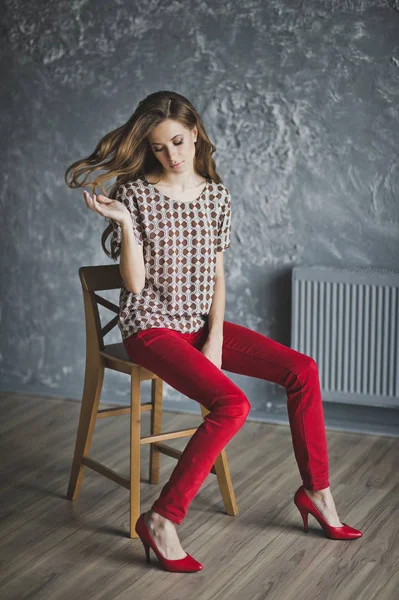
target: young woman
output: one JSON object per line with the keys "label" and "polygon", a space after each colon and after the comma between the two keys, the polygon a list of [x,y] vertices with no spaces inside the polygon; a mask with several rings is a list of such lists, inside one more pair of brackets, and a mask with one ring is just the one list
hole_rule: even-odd
{"label": "young woman", "polygon": [[[120,258],[120,270],[123,281],[120,297],[119,325],[124,345],[131,360],[149,369],[182,394],[199,402],[210,411],[187,445],[169,479],[151,508],[138,519],[136,529],[148,555],[151,546],[166,571],[199,571],[203,566],[182,549],[176,531],[193,499],[221,451],[243,425],[250,410],[248,398],[221,369],[277,383],[286,389],[288,412],[294,452],[303,484],[295,493],[294,501],[302,516],[305,530],[309,512],[318,520],[328,538],[349,540],[359,537],[363,534],[339,520],[329,485],[328,460],[324,418],[317,364],[312,358],[243,326],[224,320],[225,288],[223,259],[225,250],[230,247],[231,221],[231,194],[217,173],[212,155],[216,149],[210,141],[197,111],[185,97],[175,92],[159,91],[142,100],[127,123],[108,134],[100,141],[92,155],[69,166],[65,178],[71,188],[98,185],[104,193],[99,195],[83,192],[87,208],[111,220],[102,237],[103,250],[114,259]],[[117,180],[108,195],[101,183],[113,177]],[[91,173],[106,169],[104,173],[89,183],[86,178]],[[111,252],[106,248],[105,241],[111,234]],[[80,183],[76,178],[86,172],[86,177]]]}

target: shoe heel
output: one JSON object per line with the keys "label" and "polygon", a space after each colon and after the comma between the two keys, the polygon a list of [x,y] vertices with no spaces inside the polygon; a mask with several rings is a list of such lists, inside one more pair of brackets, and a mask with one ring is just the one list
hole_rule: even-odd
{"label": "shoe heel", "polygon": [[150,563],[150,546],[147,544],[142,540],[141,540],[143,544],[145,550],[146,558],[146,562],[149,563]]}
{"label": "shoe heel", "polygon": [[297,506],[298,509],[301,515],[303,520],[304,530],[307,534],[308,530],[308,511],[302,507]]}

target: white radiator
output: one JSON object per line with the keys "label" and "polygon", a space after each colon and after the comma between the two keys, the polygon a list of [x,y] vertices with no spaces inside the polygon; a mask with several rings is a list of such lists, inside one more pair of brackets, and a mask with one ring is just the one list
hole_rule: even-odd
{"label": "white radiator", "polygon": [[346,268],[317,266],[309,267],[293,267],[292,278],[291,347],[312,357],[318,364],[323,400],[372,406],[399,407],[399,273],[385,269],[367,268]]}

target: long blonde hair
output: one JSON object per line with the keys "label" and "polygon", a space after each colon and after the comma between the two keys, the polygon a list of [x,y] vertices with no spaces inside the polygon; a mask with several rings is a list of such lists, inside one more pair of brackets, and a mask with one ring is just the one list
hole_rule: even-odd
{"label": "long blonde hair", "polygon": [[[198,130],[194,163],[194,167],[197,173],[218,183],[222,181],[215,168],[215,162],[211,155],[217,150],[208,137],[205,128],[197,111],[187,98],[180,94],[172,91],[159,91],[149,95],[139,103],[134,113],[125,124],[106,134],[98,143],[93,153],[86,158],[77,161],[70,165],[65,173],[65,181],[68,187],[74,189],[91,185],[93,194],[97,185],[102,193],[113,200],[118,187],[122,184],[136,179],[142,174],[150,172],[160,176],[162,172],[162,166],[153,154],[147,138],[153,128],[166,119],[174,119],[190,130],[196,126]],[[106,219],[109,223],[101,238],[102,247],[107,256],[116,260],[120,252],[106,249],[106,240],[112,234],[113,226],[109,219]],[[106,191],[103,185],[107,180],[115,177],[117,181]],[[89,182],[88,177],[97,171],[106,171],[97,175]],[[82,181],[77,180],[84,176]]]}

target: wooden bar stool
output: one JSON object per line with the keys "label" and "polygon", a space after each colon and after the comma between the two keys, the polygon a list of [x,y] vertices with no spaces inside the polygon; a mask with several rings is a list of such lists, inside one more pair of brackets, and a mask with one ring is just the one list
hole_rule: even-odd
{"label": "wooden bar stool", "polygon": [[[75,500],[78,496],[86,466],[112,480],[130,491],[130,538],[138,538],[134,526],[140,514],[140,449],[143,444],[150,444],[149,483],[155,484],[159,483],[160,453],[179,459],[182,452],[163,443],[166,440],[192,436],[199,427],[162,433],[162,420],[163,380],[150,371],[130,360],[125,350],[123,342],[105,345],[104,336],[117,326],[119,307],[96,292],[121,288],[122,282],[118,264],[110,265],[80,267],[79,272],[83,292],[86,328],[86,361],[84,387],[74,455],[67,494],[68,499]],[[88,456],[96,419],[126,414],[130,413],[130,479],[124,477]],[[131,379],[131,399],[130,406],[119,406],[109,409],[98,410],[105,368],[128,374]],[[211,470],[217,477],[226,513],[233,516],[237,515],[238,511],[231,479],[225,449],[220,454]],[[151,411],[151,435],[141,437],[140,421],[142,411]],[[151,403],[141,403],[141,381],[151,380]],[[102,328],[98,304],[117,314]],[[209,411],[201,405],[201,412],[203,419]]]}

